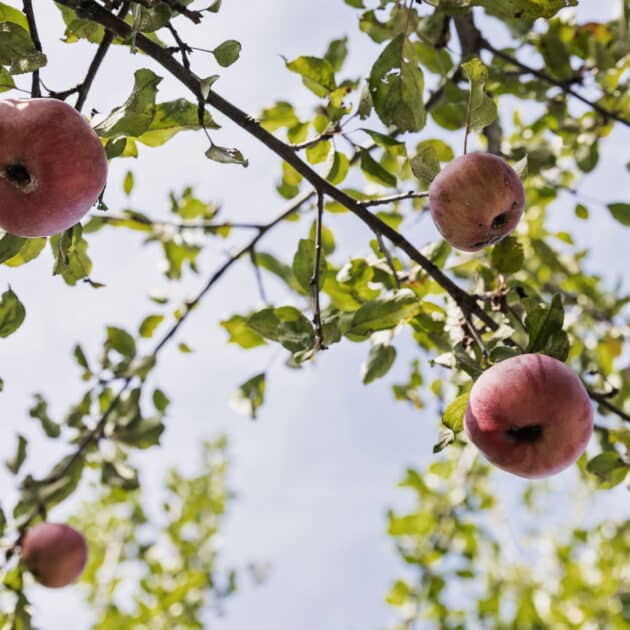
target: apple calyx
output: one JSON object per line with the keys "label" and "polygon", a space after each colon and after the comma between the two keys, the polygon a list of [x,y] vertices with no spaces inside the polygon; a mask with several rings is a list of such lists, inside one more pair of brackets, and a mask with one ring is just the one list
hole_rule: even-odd
{"label": "apple calyx", "polygon": [[37,181],[29,169],[23,164],[19,162],[16,162],[8,165],[0,170],[0,177],[4,178],[16,188],[26,194],[34,191],[37,187]]}
{"label": "apple calyx", "polygon": [[543,427],[539,424],[534,424],[532,425],[522,426],[508,429],[506,433],[515,443],[535,443],[541,441],[543,434]]}

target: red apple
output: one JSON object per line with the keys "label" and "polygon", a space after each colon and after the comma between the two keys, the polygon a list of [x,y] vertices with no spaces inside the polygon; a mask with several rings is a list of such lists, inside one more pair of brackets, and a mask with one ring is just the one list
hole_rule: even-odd
{"label": "red apple", "polygon": [[75,581],[85,567],[88,549],[84,538],[80,533],[68,525],[45,522],[37,525],[27,531],[22,542],[21,560],[39,583],[45,586],[53,588],[63,587]]}
{"label": "red apple", "polygon": [[432,218],[437,228],[447,242],[457,249],[470,252],[479,250],[502,239],[514,230],[522,215],[525,202],[525,193],[519,176],[504,160],[490,153],[472,153],[458,157],[444,168],[431,183],[429,190],[429,199]]}
{"label": "red apple", "polygon": [[77,111],[63,101],[46,98],[32,99],[13,99],[0,101],[0,228],[14,235],[25,237],[48,236],[62,231],[78,222],[95,202],[105,186],[107,174],[107,161],[101,141],[89,125]]}
{"label": "red apple", "polygon": [[465,433],[491,463],[507,471],[526,478],[538,478],[555,474],[575,462],[585,449],[593,431],[593,413],[588,393],[578,376],[565,364],[551,357],[540,354],[526,354],[504,360],[485,371],[475,383],[471,391],[464,420]]}

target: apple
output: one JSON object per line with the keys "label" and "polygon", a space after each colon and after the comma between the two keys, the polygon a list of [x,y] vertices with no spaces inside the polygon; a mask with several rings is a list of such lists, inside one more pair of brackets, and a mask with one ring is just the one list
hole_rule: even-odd
{"label": "apple", "polygon": [[103,146],[97,135],[77,111],[65,102],[49,98],[13,99],[0,101],[0,228],[12,234],[23,237],[35,237],[48,236],[63,231],[78,222],[95,202],[105,186],[107,175],[107,161]]}
{"label": "apple", "polygon": [[434,223],[445,240],[457,249],[469,252],[477,251],[502,239],[514,230],[522,216],[525,203],[525,195],[522,183],[516,172],[501,158],[489,153],[471,153],[456,158],[441,171],[432,182],[429,189],[429,206]]}
{"label": "apple", "polygon": [[76,580],[83,570],[86,563],[88,550],[84,537],[76,530],[68,525],[45,522],[27,530],[22,542],[21,555],[22,561],[38,582],[47,587],[58,588],[66,586]]}
{"label": "apple", "polygon": [[490,367],[477,380],[471,390],[464,419],[465,433],[489,461],[504,470],[525,478],[538,478],[555,474],[575,462],[585,449],[593,431],[593,412],[588,393],[578,376],[565,364],[552,357],[540,354],[525,354],[507,359]]}

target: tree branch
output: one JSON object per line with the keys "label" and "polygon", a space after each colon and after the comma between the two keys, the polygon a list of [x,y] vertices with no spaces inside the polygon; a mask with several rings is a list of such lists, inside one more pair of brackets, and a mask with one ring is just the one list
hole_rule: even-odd
{"label": "tree branch", "polygon": [[[32,2],[32,0],[23,0],[23,11],[26,17],[32,41],[35,48],[40,52],[43,51],[37,28]],[[39,69],[35,69],[32,74],[32,83],[31,94],[32,98],[41,97],[41,93]]]}
{"label": "tree branch", "polygon": [[496,48],[486,40],[482,39],[482,47],[496,56],[547,83],[550,85],[560,88],[563,92],[573,97],[589,107],[601,115],[606,121],[612,119],[626,126],[630,127],[630,120],[613,111],[606,108],[596,102],[585,97],[562,81],[553,77],[544,71],[533,68],[520,61],[515,57]]}
{"label": "tree branch", "polygon": [[[308,181],[312,184],[317,191],[330,197],[351,211],[376,233],[380,233],[401,249],[441,286],[446,290],[460,308],[465,308],[488,325],[497,325],[494,321],[477,303],[475,299],[457,285],[433,263],[419,252],[409,241],[379,218],[371,213],[357,201],[322,177],[296,155],[292,147],[261,127],[256,120],[211,89],[204,99],[204,92],[199,78],[176,60],[168,51],[140,33],[136,33],[135,45],[169,72],[191,91],[200,102],[206,102],[260,141],[288,163]],[[99,23],[122,38],[130,37],[132,31],[131,27],[92,0],[60,0],[60,4],[75,9],[81,16]]]}

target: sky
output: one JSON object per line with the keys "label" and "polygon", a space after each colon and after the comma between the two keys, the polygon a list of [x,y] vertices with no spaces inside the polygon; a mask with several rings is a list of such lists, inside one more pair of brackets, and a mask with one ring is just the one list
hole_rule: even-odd
{"label": "sky", "polygon": [[[316,364],[299,371],[285,369],[282,356],[267,348],[246,352],[227,344],[220,319],[261,306],[251,268],[245,263],[232,270],[191,317],[178,339],[191,345],[195,353],[182,356],[173,345],[161,357],[156,379],[172,399],[162,446],[136,456],[148,498],[155,501],[163,470],[172,464],[194,473],[200,441],[226,431],[231,438],[231,485],[237,494],[223,532],[224,560],[228,566],[244,567],[250,560],[271,562],[273,571],[263,588],[246,587],[226,606],[226,615],[210,625],[218,630],[235,630],[247,627],[350,630],[383,627],[394,618],[383,602],[387,588],[404,571],[385,532],[387,507],[405,504],[406,497],[395,486],[407,467],[429,463],[438,419],[433,408],[421,413],[391,399],[390,384],[406,379],[414,348],[406,332],[398,340],[399,359],[388,377],[366,388],[359,379],[368,346],[346,342],[321,355]],[[0,369],[6,388],[0,396],[0,413],[7,439],[0,444],[0,460],[12,456],[17,430],[32,438],[30,456],[23,470],[43,474],[65,449],[47,444],[27,414],[33,392],[42,391],[50,401],[52,414],[62,414],[75,397],[81,382],[70,352],[76,340],[94,357],[102,341],[105,324],[135,328],[151,309],[146,294],[155,289],[173,296],[173,303],[194,293],[225,256],[224,243],[210,245],[200,261],[200,275],[188,275],[182,286],[172,287],[163,278],[157,248],[141,247],[139,236],[114,229],[89,238],[94,279],[107,285],[98,291],[86,285],[68,288],[59,277],[50,278],[50,253],[21,269],[0,268],[0,289],[10,283],[27,308],[27,321],[17,333],[2,342]],[[351,38],[346,74],[357,77],[379,53],[377,47],[356,28],[357,12],[339,0],[247,2],[225,0],[219,16],[211,16],[196,33],[181,27],[198,46],[210,48],[231,37],[244,43],[240,62],[221,74],[216,90],[254,115],[277,99],[291,100],[306,114],[314,103],[297,76],[285,71],[281,55],[322,54],[328,40],[348,34]],[[275,216],[283,205],[273,190],[279,171],[278,159],[218,114],[224,129],[214,134],[215,143],[239,147],[250,160],[250,168],[220,166],[202,157],[207,146],[202,134],[183,133],[161,149],[142,148],[138,161],[114,161],[105,200],[112,209],[131,206],[157,217],[167,212],[167,194],[191,184],[200,198],[223,202],[225,217],[264,222]],[[611,284],[628,270],[628,258],[618,255],[628,237],[603,209],[592,206],[592,220],[577,226],[573,214],[574,200],[566,197],[552,207],[552,225],[577,230],[578,244],[594,248],[587,268],[602,273]],[[83,75],[91,47],[83,44],[61,45],[62,26],[53,2],[36,2],[38,17],[50,64],[42,76],[48,86],[58,90],[75,84]],[[628,191],[627,152],[629,133],[617,130],[604,144],[601,166],[580,185],[586,195],[605,201],[620,201]],[[115,48],[104,65],[86,106],[105,113],[125,100],[131,89],[132,67],[152,66],[147,59]],[[89,628],[89,620],[76,604],[79,586],[53,592],[33,586],[34,618],[44,630],[70,627]],[[268,368],[267,401],[256,423],[234,413],[227,402],[237,384]],[[509,509],[514,490],[526,487],[500,472],[495,476],[496,490],[502,498],[504,523],[518,555],[517,537],[525,517]],[[349,216],[332,219],[344,255],[368,253],[369,233]],[[286,254],[306,232],[310,221],[282,226],[262,248]],[[617,4],[588,0],[580,2],[580,17],[600,19]],[[431,223],[424,221],[409,228],[409,238],[419,246],[437,238]],[[15,480],[3,470],[0,479],[4,507],[15,499]],[[126,170],[133,169],[137,187],[129,201],[120,192]],[[167,77],[160,86],[160,100],[186,95]],[[218,72],[210,57],[193,56],[200,76]],[[272,302],[287,299],[280,284],[266,283]],[[77,506],[71,500],[50,515],[60,520]],[[602,501],[612,515],[620,495],[612,491]],[[572,479],[570,470],[557,478],[559,492]],[[498,38],[503,36],[490,21],[485,27]],[[454,138],[431,127],[428,133]]]}

